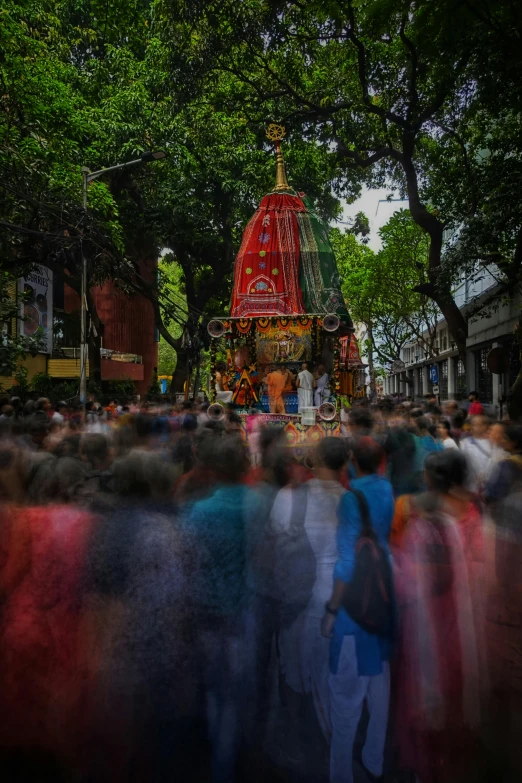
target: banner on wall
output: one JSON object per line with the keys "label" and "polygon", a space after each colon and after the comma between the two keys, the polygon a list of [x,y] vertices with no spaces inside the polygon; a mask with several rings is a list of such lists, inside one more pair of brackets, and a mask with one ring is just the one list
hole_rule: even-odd
{"label": "banner on wall", "polygon": [[36,266],[31,273],[24,278],[19,278],[19,292],[24,295],[21,307],[23,320],[20,320],[20,336],[33,337],[41,336],[43,345],[42,353],[52,353],[53,298],[53,272],[44,266]]}

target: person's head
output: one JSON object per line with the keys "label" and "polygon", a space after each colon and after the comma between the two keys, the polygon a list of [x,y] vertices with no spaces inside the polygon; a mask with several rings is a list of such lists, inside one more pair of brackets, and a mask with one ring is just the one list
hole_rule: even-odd
{"label": "person's head", "polygon": [[378,443],[371,438],[367,437],[361,437],[355,444],[352,451],[352,459],[358,476],[376,474],[383,460],[383,449]]}
{"label": "person's head", "polygon": [[35,404],[34,400],[28,400],[24,405],[23,409],[23,413],[24,417],[31,417],[35,410]]}
{"label": "person's head", "polygon": [[132,421],[136,443],[139,447],[145,447],[149,445],[152,434],[152,422],[150,417],[144,414],[137,414]]}
{"label": "person's head", "polygon": [[470,402],[474,402],[479,400],[479,396],[477,391],[471,391],[469,394],[468,398]]}
{"label": "person's head", "polygon": [[89,463],[93,470],[106,470],[110,465],[111,459],[108,439],[102,434],[93,433],[84,435],[81,440],[81,452],[84,459]]}
{"label": "person's head", "polygon": [[192,409],[193,405],[192,401],[188,400],[187,400],[183,402],[183,411],[188,412],[190,412]]}
{"label": "person's head", "polygon": [[427,401],[429,406],[436,406],[438,403],[437,396],[433,394],[430,394]]}
{"label": "person's head", "polygon": [[522,425],[510,424],[505,427],[505,447],[509,452],[516,453],[522,453]]}
{"label": "person's head", "polygon": [[505,448],[506,435],[505,434],[505,424],[501,422],[494,422],[490,427],[488,433],[488,437],[492,444],[498,448]]}
{"label": "person's head", "polygon": [[266,427],[261,430],[260,439],[261,461],[265,481],[280,487],[284,486],[290,481],[291,459],[286,443],[284,431],[282,428],[274,427]]}
{"label": "person's head", "polygon": [[430,423],[429,419],[423,416],[421,416],[413,419],[421,436],[426,436],[430,434]]}
{"label": "person's head", "polygon": [[451,416],[455,415],[459,409],[458,404],[454,399],[445,401],[443,406],[443,410],[446,415]]}
{"label": "person's head", "polygon": [[37,412],[31,416],[28,427],[28,432],[34,444],[38,448],[42,448],[45,440],[49,433],[50,424],[47,416],[42,412]]}
{"label": "person's head", "polygon": [[325,372],[325,368],[324,364],[320,363],[318,366],[317,370],[319,375],[323,375]]}
{"label": "person's head", "polygon": [[42,411],[46,412],[47,411],[51,408],[51,404],[49,399],[44,397],[41,397],[36,401],[35,406],[35,410],[38,411]]}
{"label": "person's head", "polygon": [[487,417],[481,415],[471,416],[471,433],[474,438],[486,438],[488,433],[490,422]]}
{"label": "person's head", "polygon": [[355,435],[366,435],[370,434],[373,428],[374,422],[371,412],[367,409],[362,407],[354,407],[349,410],[348,420],[351,433]]}
{"label": "person's head", "polygon": [[22,407],[21,397],[13,396],[10,401],[10,403],[16,413],[18,413]]}
{"label": "person's head", "polygon": [[303,362],[301,366],[301,370],[304,371],[308,370],[308,364],[305,362]]}
{"label": "person's head", "polygon": [[167,501],[172,498],[176,472],[171,464],[162,460],[158,454],[141,451],[132,451],[126,456],[114,462],[113,472],[115,492],[126,502],[142,502],[150,500],[161,501]]}
{"label": "person's head", "polygon": [[233,434],[226,434],[216,443],[215,454],[215,464],[214,471],[218,482],[224,484],[238,484],[240,483],[247,468],[247,462],[245,450],[243,442],[240,437]]}
{"label": "person's head", "polygon": [[1,414],[7,418],[11,418],[14,414],[14,410],[12,406],[7,404],[2,406],[1,410]]}
{"label": "person's head", "polygon": [[467,474],[467,463],[464,455],[458,449],[449,449],[430,453],[426,459],[425,464],[425,476],[428,489],[434,492],[447,495],[452,488],[462,488],[466,482]]}
{"label": "person's head", "polygon": [[56,411],[63,416],[67,413],[68,409],[68,406],[66,402],[62,401],[59,401],[56,407]]}
{"label": "person's head", "polygon": [[450,425],[447,420],[441,420],[438,424],[437,432],[441,440],[445,440],[451,437],[450,430]]}
{"label": "person's head", "polygon": [[338,479],[342,470],[348,461],[348,455],[343,438],[331,437],[327,437],[320,440],[314,452],[313,461],[314,467],[318,476],[326,478]]}

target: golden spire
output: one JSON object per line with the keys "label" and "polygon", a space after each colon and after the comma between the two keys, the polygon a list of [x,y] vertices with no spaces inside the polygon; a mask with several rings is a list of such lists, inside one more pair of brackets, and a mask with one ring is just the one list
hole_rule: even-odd
{"label": "golden spire", "polygon": [[274,189],[275,192],[291,192],[292,190],[288,184],[283,156],[280,143],[285,134],[285,130],[284,126],[276,124],[270,124],[267,129],[267,138],[275,142],[276,158],[276,181]]}

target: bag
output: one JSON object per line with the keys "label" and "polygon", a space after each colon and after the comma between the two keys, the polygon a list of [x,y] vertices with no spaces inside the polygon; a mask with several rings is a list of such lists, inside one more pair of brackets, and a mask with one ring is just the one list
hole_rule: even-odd
{"label": "bag", "polygon": [[382,636],[391,634],[393,619],[393,586],[391,566],[386,553],[380,544],[372,525],[367,501],[363,493],[358,490],[351,489],[358,502],[362,520],[362,529],[356,545],[356,561],[351,581],[345,590],[342,603],[344,608],[353,620],[366,631]]}
{"label": "bag", "polygon": [[305,528],[305,522],[307,506],[308,490],[305,483],[292,491],[292,507],[291,518],[288,532],[280,533],[277,538],[274,577],[278,596],[281,603],[281,627],[289,627],[306,608],[311,599],[316,577],[317,566],[316,559]]}

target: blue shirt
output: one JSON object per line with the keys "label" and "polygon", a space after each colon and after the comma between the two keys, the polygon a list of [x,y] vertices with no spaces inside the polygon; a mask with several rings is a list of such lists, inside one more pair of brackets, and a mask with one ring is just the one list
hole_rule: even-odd
{"label": "blue shirt", "polygon": [[[330,670],[336,673],[344,636],[352,634],[355,638],[359,676],[373,676],[382,673],[382,662],[389,660],[391,649],[391,640],[365,631],[341,608],[337,616],[330,648]],[[352,577],[356,558],[356,545],[360,534],[362,522],[358,501],[353,493],[347,492],[342,496],[338,512],[339,520],[337,535],[338,559],[334,571],[334,578],[349,584]],[[393,491],[391,484],[387,479],[374,474],[353,480],[350,485],[364,494],[368,504],[371,521],[380,543],[389,556],[388,541],[394,513]]]}
{"label": "blue shirt", "polygon": [[255,496],[249,488],[243,485],[222,485],[217,487],[211,497],[194,503],[189,509],[186,521],[186,531],[191,536],[198,564],[193,577],[193,589],[195,601],[212,614],[223,616],[236,615],[246,608],[249,602],[249,583],[247,571],[247,517],[255,502]]}

